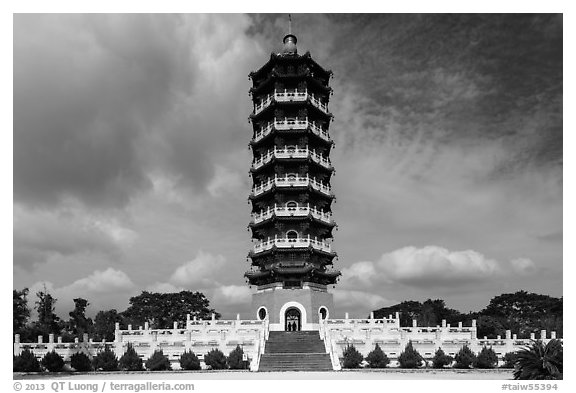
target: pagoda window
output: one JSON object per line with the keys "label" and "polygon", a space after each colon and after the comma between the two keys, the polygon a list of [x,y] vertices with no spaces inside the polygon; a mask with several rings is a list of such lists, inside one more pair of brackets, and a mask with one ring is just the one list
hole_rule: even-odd
{"label": "pagoda window", "polygon": [[286,236],[289,242],[294,242],[298,237],[298,232],[294,230],[290,230],[286,232]]}
{"label": "pagoda window", "polygon": [[297,202],[293,201],[290,201],[286,203],[286,208],[287,206],[288,210],[296,210],[297,206],[298,206]]}

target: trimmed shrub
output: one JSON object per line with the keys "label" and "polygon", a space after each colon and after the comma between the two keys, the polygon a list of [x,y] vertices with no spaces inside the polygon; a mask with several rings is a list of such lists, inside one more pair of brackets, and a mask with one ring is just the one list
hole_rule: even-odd
{"label": "trimmed shrub", "polygon": [[451,364],[453,360],[454,359],[450,356],[445,354],[445,352],[440,348],[438,348],[432,360],[432,367],[437,369],[442,368]]}
{"label": "trimmed shrub", "polygon": [[424,360],[418,351],[414,349],[411,341],[409,341],[404,350],[397,359],[399,363],[401,368],[417,368],[421,367]]}
{"label": "trimmed shrub", "polygon": [[498,358],[496,354],[492,348],[483,347],[479,354],[477,356],[473,363],[473,368],[488,369],[495,368],[498,363]]}
{"label": "trimmed shrub", "polygon": [[368,354],[365,360],[367,361],[369,368],[385,368],[390,362],[390,360],[382,350],[378,344],[376,344],[375,349]]}
{"label": "trimmed shrub", "polygon": [[92,369],[92,363],[89,357],[85,354],[81,352],[80,352],[73,354],[70,359],[70,364],[73,369],[78,372],[82,372],[91,371]]}
{"label": "trimmed shrub", "polygon": [[31,350],[25,348],[20,355],[13,358],[13,371],[18,372],[37,372],[41,371],[40,364]]}
{"label": "trimmed shrub", "polygon": [[63,357],[56,353],[54,349],[53,351],[46,353],[41,362],[42,366],[46,368],[49,372],[61,372],[64,366],[64,362]]}
{"label": "trimmed shrub", "polygon": [[343,368],[359,368],[361,363],[364,359],[362,354],[352,345],[348,345],[343,353]]}
{"label": "trimmed shrub", "polygon": [[114,352],[110,348],[105,348],[104,350],[99,352],[93,359],[93,366],[96,371],[118,371],[118,360]]}
{"label": "trimmed shrub", "polygon": [[503,363],[501,367],[502,368],[514,368],[517,356],[515,352],[507,352],[503,357]]}
{"label": "trimmed shrub", "polygon": [[242,348],[238,345],[237,346],[233,351],[231,351],[227,359],[228,365],[230,369],[247,369],[248,367],[248,361],[244,361],[243,358],[244,353]]}
{"label": "trimmed shrub", "polygon": [[139,371],[143,370],[142,359],[138,355],[133,347],[131,343],[129,343],[126,352],[122,356],[119,361],[119,366],[121,370],[130,371]]}
{"label": "trimmed shrub", "polygon": [[190,350],[188,350],[183,353],[180,357],[179,361],[180,363],[180,367],[184,370],[200,370],[201,368],[200,360],[198,358],[195,353]]}
{"label": "trimmed shrub", "polygon": [[147,369],[151,371],[159,371],[172,370],[171,365],[168,357],[164,355],[162,350],[156,350],[151,357],[147,360],[145,364]]}
{"label": "trimmed shrub", "polygon": [[216,370],[225,369],[227,368],[227,364],[225,355],[218,349],[213,349],[207,353],[204,357],[204,361],[207,366],[211,369]]}
{"label": "trimmed shrub", "polygon": [[463,369],[467,369],[471,367],[474,362],[476,357],[474,353],[470,349],[466,344],[460,350],[455,356],[455,361],[454,368]]}
{"label": "trimmed shrub", "polygon": [[516,366],[513,375],[515,380],[559,380],[563,379],[563,349],[562,342],[557,339],[552,339],[545,346],[541,340],[532,342],[531,346],[521,350],[516,353]]}

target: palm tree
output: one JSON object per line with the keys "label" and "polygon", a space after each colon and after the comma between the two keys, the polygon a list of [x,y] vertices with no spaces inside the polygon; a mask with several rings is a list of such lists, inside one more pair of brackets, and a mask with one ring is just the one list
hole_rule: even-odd
{"label": "palm tree", "polygon": [[533,342],[530,347],[527,347],[517,352],[514,375],[514,380],[532,380],[555,379],[563,379],[563,351],[562,342],[557,339],[552,339],[546,345],[540,340]]}

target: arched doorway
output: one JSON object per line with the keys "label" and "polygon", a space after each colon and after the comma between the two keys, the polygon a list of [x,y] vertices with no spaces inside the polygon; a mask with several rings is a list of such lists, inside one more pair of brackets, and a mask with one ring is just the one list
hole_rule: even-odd
{"label": "arched doorway", "polygon": [[294,307],[290,307],[290,308],[286,310],[285,317],[285,331],[301,331],[301,314],[300,310]]}

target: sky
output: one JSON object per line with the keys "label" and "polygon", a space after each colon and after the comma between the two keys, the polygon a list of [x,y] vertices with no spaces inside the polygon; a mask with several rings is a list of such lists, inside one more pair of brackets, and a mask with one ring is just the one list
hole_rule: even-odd
{"label": "sky", "polygon": [[[76,296],[89,299],[88,315],[107,309],[125,310],[130,297],[145,291],[173,292],[184,289],[204,292],[224,318],[255,318],[249,304],[252,291],[242,276],[249,266],[246,256],[251,246],[248,205],[251,125],[248,73],[264,64],[273,52],[280,52],[287,25],[287,15],[199,14],[113,15],[101,14],[21,14],[14,17],[13,64],[13,288],[30,288],[29,307],[44,286],[57,298],[56,313],[66,317]],[[329,108],[335,117],[329,131],[336,143],[331,156],[336,172],[331,184],[338,199],[333,208],[338,227],[333,244],[339,256],[334,265],[344,273],[334,289],[337,316],[365,317],[372,310],[407,300],[444,299],[449,307],[465,312],[481,310],[496,295],[522,290],[562,297],[562,165],[563,23],[561,15],[405,15],[295,14],[292,20],[300,54],[310,51],[314,59],[334,73]]]}

